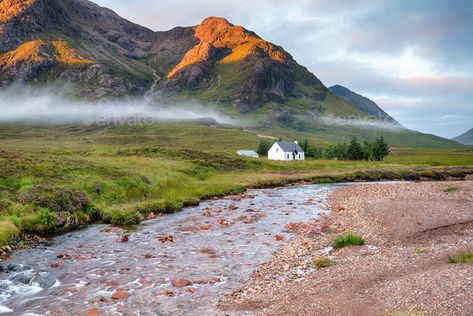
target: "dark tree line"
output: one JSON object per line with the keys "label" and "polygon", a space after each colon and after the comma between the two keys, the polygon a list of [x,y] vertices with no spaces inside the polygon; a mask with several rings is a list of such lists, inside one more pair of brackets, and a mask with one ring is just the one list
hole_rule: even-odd
{"label": "dark tree line", "polygon": [[[390,154],[390,146],[385,140],[383,136],[379,136],[372,140],[360,142],[360,140],[355,136],[353,136],[349,143],[344,143],[332,144],[324,148],[311,145],[309,141],[305,139],[299,143],[300,147],[304,150],[306,158],[323,159],[354,160],[381,161]],[[261,141],[258,146],[256,151],[261,156],[266,156],[268,151],[272,147],[272,142],[266,141]]]}

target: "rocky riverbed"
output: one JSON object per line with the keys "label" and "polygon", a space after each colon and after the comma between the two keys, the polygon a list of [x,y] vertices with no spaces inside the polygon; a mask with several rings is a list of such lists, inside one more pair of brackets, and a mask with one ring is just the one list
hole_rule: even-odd
{"label": "rocky riverbed", "polygon": [[[220,300],[234,291],[245,286],[251,279],[251,273],[270,259],[276,249],[291,240],[295,233],[310,227],[304,223],[312,222],[328,212],[326,208],[328,195],[337,186],[323,185],[304,185],[274,189],[250,190],[246,194],[207,201],[196,207],[186,208],[181,212],[152,219],[127,232],[119,228],[99,225],[44,241],[34,248],[17,251],[7,260],[1,263],[0,274],[0,313],[8,315],[199,315],[226,314],[217,307]],[[311,269],[309,257],[297,270],[286,270],[288,276],[304,274]],[[317,230],[311,230],[311,234],[317,235]]]}
{"label": "rocky riverbed", "polygon": [[[448,258],[462,251],[473,251],[473,181],[457,182],[439,182],[376,184],[345,186],[331,195],[330,202],[333,213],[322,216],[315,222],[300,226],[295,237],[278,249],[269,261],[258,268],[252,275],[252,281],[242,288],[232,293],[220,306],[229,313],[239,314],[278,315],[473,315],[473,264],[450,264]],[[354,232],[364,237],[366,245],[333,250],[330,246],[334,237],[347,232]],[[316,268],[306,264],[312,258],[329,257],[334,264],[323,268]]]}

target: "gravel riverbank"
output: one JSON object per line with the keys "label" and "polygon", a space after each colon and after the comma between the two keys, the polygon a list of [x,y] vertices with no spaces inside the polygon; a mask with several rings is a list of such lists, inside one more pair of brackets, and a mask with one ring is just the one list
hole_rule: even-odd
{"label": "gravel riverbank", "polygon": [[[466,181],[348,185],[334,192],[330,199],[333,212],[309,224],[299,223],[290,224],[285,228],[298,234],[277,251],[269,262],[261,266],[253,274],[251,283],[227,296],[220,306],[224,312],[239,314],[245,312],[261,315],[373,315],[386,314],[473,315],[473,264],[448,264],[448,256],[463,250],[473,251],[473,181]],[[329,247],[334,237],[347,232],[353,232],[363,236],[366,241],[365,246],[349,247],[334,251]],[[314,268],[313,258],[329,256],[336,264],[325,268]]]}

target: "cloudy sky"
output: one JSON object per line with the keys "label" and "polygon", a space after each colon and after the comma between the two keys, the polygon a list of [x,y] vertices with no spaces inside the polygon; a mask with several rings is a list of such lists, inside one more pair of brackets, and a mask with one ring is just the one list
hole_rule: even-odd
{"label": "cloudy sky", "polygon": [[132,21],[155,30],[167,30],[175,26],[196,25],[207,16],[223,16],[233,23],[254,31],[263,38],[282,46],[328,86],[340,84],[372,99],[408,128],[447,137],[454,137],[473,127],[473,0],[430,1],[426,0],[399,1],[395,0],[292,0],[176,0],[172,1],[138,0],[94,0],[100,5],[110,8]]}

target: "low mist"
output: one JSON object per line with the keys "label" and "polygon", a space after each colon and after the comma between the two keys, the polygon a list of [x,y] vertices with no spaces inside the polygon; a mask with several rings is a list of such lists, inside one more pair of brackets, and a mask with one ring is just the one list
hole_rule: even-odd
{"label": "low mist", "polygon": [[37,123],[58,124],[84,124],[88,125],[95,124],[126,124],[130,122],[149,124],[160,122],[194,120],[206,118],[212,118],[220,124],[236,125],[236,122],[215,110],[206,107],[196,102],[183,102],[172,104],[156,101],[151,98],[139,98],[123,100],[92,102],[81,101],[72,97],[71,88],[64,87],[56,88],[35,89],[28,87],[16,85],[0,91],[0,122],[13,122],[24,121]]}
{"label": "low mist", "polygon": [[402,125],[394,123],[391,121],[381,118],[372,117],[368,116],[349,116],[323,116],[318,118],[324,125],[331,126],[342,126],[364,128],[368,128],[384,130],[396,131],[400,131],[405,129]]}

